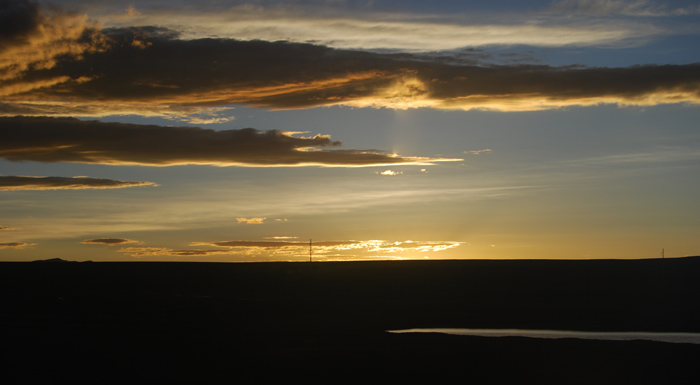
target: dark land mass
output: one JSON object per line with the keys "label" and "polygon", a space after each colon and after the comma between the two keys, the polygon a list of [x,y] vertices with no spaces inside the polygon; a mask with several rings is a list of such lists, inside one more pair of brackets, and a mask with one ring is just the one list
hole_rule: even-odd
{"label": "dark land mass", "polygon": [[700,332],[700,256],[675,259],[566,261],[562,260],[346,262],[326,263],[11,263],[0,263],[0,346],[3,383],[106,383],[130,381],[208,383],[336,383],[613,384],[696,384],[700,345],[639,341],[548,340],[513,337],[496,338],[421,334],[391,334],[385,330],[427,327],[556,329],[560,330]]}

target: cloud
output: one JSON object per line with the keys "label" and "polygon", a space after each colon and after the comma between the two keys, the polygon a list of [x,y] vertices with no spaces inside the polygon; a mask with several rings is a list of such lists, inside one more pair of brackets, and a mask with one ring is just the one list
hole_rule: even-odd
{"label": "cloud", "polygon": [[152,185],[150,186],[157,186],[157,184],[150,182],[134,182],[95,178],[77,177],[54,177],[32,176],[6,176],[0,175],[0,191],[37,190],[81,189],[110,189],[132,187]]}
{"label": "cloud", "polygon": [[88,20],[87,15],[80,15],[63,12],[55,8],[42,8],[36,1],[20,0],[1,0],[0,8],[0,96],[4,96],[33,90],[72,80],[63,75],[40,79],[22,76],[35,70],[44,70],[53,68],[60,60],[68,60],[80,59],[84,53],[100,51],[105,48],[102,36]]}
{"label": "cloud", "polygon": [[238,223],[253,224],[262,224],[266,218],[236,218],[236,219]]}
{"label": "cloud", "polygon": [[666,4],[648,0],[561,0],[552,2],[552,7],[553,11],[587,15],[599,16],[618,15],[652,17],[695,14],[700,13],[700,6],[688,7],[672,9]]}
{"label": "cloud", "polygon": [[375,172],[378,174],[384,176],[394,176],[403,174],[403,172],[401,171],[386,170],[381,172]]}
{"label": "cloud", "polygon": [[[619,68],[555,67],[540,65],[468,65],[440,57],[412,54],[393,54],[340,50],[316,45],[284,42],[244,41],[218,38],[189,40],[180,39],[174,32],[157,28],[105,30],[111,43],[108,50],[85,53],[80,60],[65,60],[48,69],[36,69],[18,79],[47,83],[42,89],[24,90],[8,94],[0,105],[0,115],[99,115],[134,113],[169,115],[175,119],[203,113],[203,108],[222,108],[236,103],[279,109],[305,108],[335,105],[362,107],[461,109],[486,109],[506,111],[539,110],[605,104],[648,106],[669,103],[700,103],[700,65],[650,65]],[[133,41],[148,41],[146,48],[133,47]],[[51,83],[58,78],[69,78],[64,82]]]}
{"label": "cloud", "polygon": [[17,228],[6,226],[0,226],[0,231],[10,231],[17,230]]}
{"label": "cloud", "polygon": [[464,151],[463,154],[477,155],[485,153],[489,153],[493,151],[490,149],[485,149],[481,150]]}
{"label": "cloud", "polygon": [[[5,20],[0,35],[0,115],[73,116],[143,115],[161,117],[201,124],[227,121],[226,109],[235,104],[284,109],[337,105],[363,107],[461,109],[486,109],[508,111],[538,110],[605,104],[645,106],[672,103],[700,103],[700,72],[698,64],[609,68],[560,67],[525,65],[477,65],[478,60],[463,61],[447,54],[439,56],[416,53],[386,53],[348,50],[383,47],[407,48],[391,40],[420,41],[431,50],[495,44],[568,45],[587,44],[585,39],[594,39],[596,46],[606,41],[621,42],[638,35],[622,28],[600,28],[546,27],[533,23],[514,26],[496,25],[448,25],[440,23],[355,19],[329,19],[280,16],[238,7],[234,23],[227,12],[208,13],[201,25],[217,25],[231,32],[192,36],[170,29],[148,25],[101,29],[87,21],[87,16],[44,9],[32,1],[5,2],[0,7],[0,20]],[[567,0],[554,3],[554,9],[605,9],[609,12],[639,12],[660,7],[648,1]],[[131,10],[129,20],[156,21],[160,19]],[[663,33],[658,27],[644,26],[647,35]],[[173,23],[177,15],[154,11]],[[360,39],[365,43],[345,43],[336,33],[345,36],[345,40]],[[301,43],[311,41],[321,44],[336,44],[337,48]],[[436,41],[454,41],[448,46],[436,46]],[[209,24],[210,18],[222,18],[220,24]],[[302,33],[297,40],[294,30]]]}
{"label": "cloud", "polygon": [[[397,253],[407,251],[434,252],[456,247],[460,245],[460,242],[441,242],[429,241],[425,242],[407,241],[402,241],[388,242],[379,240],[361,241],[350,240],[348,241],[327,241],[313,242],[312,247],[315,254],[324,254],[334,251],[340,251],[357,250],[362,249],[369,252]],[[209,246],[224,247],[234,249],[263,249],[267,250],[284,249],[295,249],[304,248],[308,249],[310,243],[304,242],[274,241],[220,241],[216,242],[195,242],[191,244],[194,246]]]}
{"label": "cloud", "polygon": [[[135,247],[121,248],[120,252],[139,258],[143,257],[162,256],[195,257],[217,255],[226,255],[244,258],[260,258],[272,260],[297,260],[309,258],[309,243],[278,240],[254,241],[239,241],[194,242],[190,246],[201,246],[216,247],[216,249],[176,249],[156,247]],[[312,257],[325,260],[348,259],[406,258],[423,257],[425,253],[438,252],[460,246],[461,242],[431,241],[420,242],[412,241],[402,241],[390,242],[378,240],[362,241],[348,240],[350,241],[321,241],[312,243]]]}
{"label": "cloud", "polygon": [[275,3],[265,2],[230,5],[201,3],[185,12],[172,8],[139,6],[140,14],[127,20],[118,20],[109,12],[94,10],[92,14],[108,27],[144,26],[155,25],[176,29],[187,39],[218,37],[246,40],[309,42],[344,49],[376,50],[380,49],[418,51],[452,50],[467,47],[525,44],[544,47],[575,46],[589,46],[615,44],[628,39],[648,36],[652,31],[617,22],[578,25],[544,18],[548,13],[516,15],[501,11],[494,15],[481,12],[438,14],[426,9],[419,13],[380,11],[381,7],[356,7],[344,2],[319,4],[315,2],[297,2],[293,4],[287,1]]}
{"label": "cloud", "polygon": [[186,249],[179,250],[167,248],[151,247],[128,247],[119,249],[118,251],[137,258],[153,256],[198,256],[221,255],[232,254],[226,251],[216,250]]}
{"label": "cloud", "polygon": [[[15,161],[64,162],[98,164],[166,166],[188,164],[206,164],[224,166],[301,166],[312,165],[350,167],[372,166],[394,164],[426,164],[449,160],[398,156],[370,151],[342,150],[329,150],[321,148],[340,146],[340,142],[331,140],[329,136],[296,137],[280,131],[260,131],[250,128],[246,129],[218,131],[193,127],[174,127],[83,121],[72,118],[25,117],[0,118],[0,133],[4,139],[0,142],[0,158]],[[118,182],[123,186],[148,184],[148,182]],[[74,183],[90,181],[72,179]]]}
{"label": "cloud", "polygon": [[143,243],[135,240],[126,239],[122,238],[99,238],[97,239],[90,239],[84,240],[79,243],[86,244],[96,244],[109,246],[113,246],[133,243],[138,244]]}
{"label": "cloud", "polygon": [[0,249],[8,248],[19,249],[27,247],[37,245],[34,243],[14,242],[10,242],[8,243],[0,243]]}
{"label": "cloud", "polygon": [[[275,249],[285,248],[294,247],[292,248],[304,247],[308,248],[309,244],[308,242],[264,241],[219,241],[217,242],[195,242],[191,245],[198,246],[203,246],[201,245],[233,248],[252,248]],[[313,243],[314,247],[337,247],[357,244],[357,241],[323,241]]]}

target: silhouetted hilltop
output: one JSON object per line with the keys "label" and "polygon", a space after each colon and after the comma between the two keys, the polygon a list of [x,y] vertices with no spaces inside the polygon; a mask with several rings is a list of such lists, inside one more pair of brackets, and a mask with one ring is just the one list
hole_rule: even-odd
{"label": "silhouetted hilltop", "polygon": [[60,258],[51,258],[53,259],[36,260],[31,262],[36,263],[60,263],[73,262],[75,261],[70,261],[64,260]]}

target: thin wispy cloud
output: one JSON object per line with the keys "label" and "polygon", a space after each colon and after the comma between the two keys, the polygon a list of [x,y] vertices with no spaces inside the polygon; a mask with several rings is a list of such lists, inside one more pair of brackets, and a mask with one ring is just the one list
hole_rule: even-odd
{"label": "thin wispy cloud", "polygon": [[490,149],[484,149],[482,150],[468,150],[463,152],[464,154],[475,155],[483,154],[492,152],[492,150]]}
{"label": "thin wispy cloud", "polygon": [[655,17],[672,16],[696,14],[700,14],[700,5],[697,5],[685,7],[673,8],[664,2],[647,0],[560,0],[552,2],[552,10],[559,12],[570,13],[582,15],[601,16],[619,15],[643,17]]}
{"label": "thin wispy cloud", "polygon": [[0,191],[39,190],[54,190],[77,189],[112,189],[133,187],[146,186],[157,186],[157,184],[150,182],[135,182],[96,178],[78,177],[59,177],[37,176],[6,176],[0,175]]}
{"label": "thin wispy cloud", "polygon": [[0,243],[0,249],[10,248],[11,249],[20,249],[28,247],[38,245],[35,243],[15,242],[10,242],[6,243]]}
{"label": "thin wispy cloud", "polygon": [[662,148],[654,151],[606,155],[602,156],[565,161],[566,164],[577,166],[609,166],[613,165],[622,166],[626,165],[629,166],[648,167],[649,165],[676,162],[676,163],[693,162],[700,160],[700,151],[695,149],[683,148]]}
{"label": "thin wispy cloud", "polygon": [[10,231],[17,230],[17,228],[6,226],[0,226],[0,231]]}
{"label": "thin wispy cloud", "polygon": [[122,245],[127,244],[138,244],[143,243],[139,241],[122,238],[97,238],[95,239],[87,239],[80,242],[80,243],[85,244],[97,245],[114,246]]}
{"label": "thin wispy cloud", "polygon": [[[451,160],[433,158],[405,157],[373,151],[347,150],[329,150],[324,148],[341,146],[341,142],[331,140],[329,136],[296,137],[281,131],[260,131],[250,128],[246,129],[218,131],[193,127],[174,127],[83,121],[72,118],[24,117],[0,118],[0,133],[4,139],[0,144],[0,158],[12,161],[63,162],[96,164],[166,166],[189,164],[202,164],[224,166],[322,166],[351,167],[374,166],[394,164],[425,164]],[[150,184],[147,182],[122,182],[121,186],[140,184]],[[94,181],[74,179],[74,183],[98,183]],[[42,179],[46,183],[56,179]]]}

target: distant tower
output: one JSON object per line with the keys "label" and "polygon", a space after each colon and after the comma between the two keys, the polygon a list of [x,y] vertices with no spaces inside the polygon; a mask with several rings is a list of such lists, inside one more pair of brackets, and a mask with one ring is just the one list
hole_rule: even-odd
{"label": "distant tower", "polygon": [[310,238],[309,245],[309,262],[312,262],[312,241]]}
{"label": "distant tower", "polygon": [[662,247],[662,251],[661,254],[663,260],[665,257],[665,252],[663,248]]}

